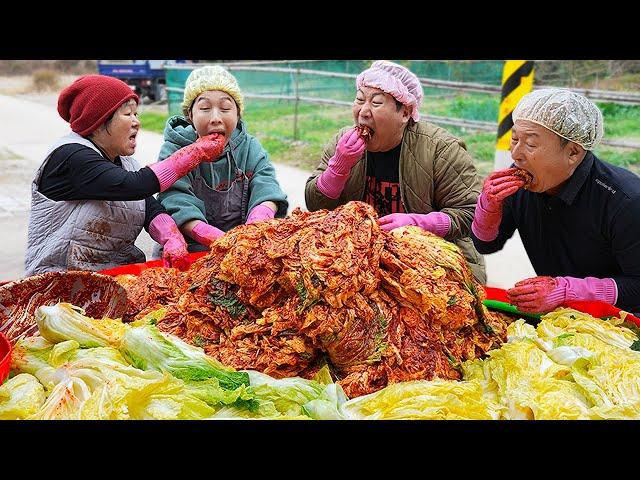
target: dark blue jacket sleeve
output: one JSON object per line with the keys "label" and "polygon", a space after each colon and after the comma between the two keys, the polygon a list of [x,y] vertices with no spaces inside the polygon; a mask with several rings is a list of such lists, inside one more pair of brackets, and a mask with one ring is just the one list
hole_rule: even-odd
{"label": "dark blue jacket sleeve", "polygon": [[640,312],[640,196],[630,198],[622,207],[612,221],[612,232],[611,236],[613,253],[623,273],[613,278],[618,288],[618,299],[616,303],[616,307],[635,313]]}

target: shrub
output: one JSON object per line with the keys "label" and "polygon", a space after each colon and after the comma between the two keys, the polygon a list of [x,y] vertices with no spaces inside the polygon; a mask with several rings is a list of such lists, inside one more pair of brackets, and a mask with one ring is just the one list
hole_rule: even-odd
{"label": "shrub", "polygon": [[59,75],[56,71],[49,69],[40,69],[35,71],[32,75],[32,82],[33,88],[37,91],[55,91],[59,89]]}

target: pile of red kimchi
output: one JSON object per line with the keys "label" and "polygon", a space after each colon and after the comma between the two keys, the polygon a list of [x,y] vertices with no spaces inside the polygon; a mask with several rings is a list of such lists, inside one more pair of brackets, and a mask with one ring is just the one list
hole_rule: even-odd
{"label": "pile of red kimchi", "polygon": [[363,202],[351,202],[332,211],[303,212],[297,208],[287,219],[277,219],[236,227],[214,243],[209,254],[195,262],[187,272],[160,268],[148,269],[138,277],[119,277],[129,296],[128,319],[137,318],[163,306],[167,311],[157,324],[160,330],[177,335],[189,343],[203,347],[207,353],[228,366],[238,369],[255,369],[277,378],[295,376],[312,377],[325,363],[350,398],[379,390],[390,383],[421,379],[461,379],[460,362],[483,356],[487,350],[499,347],[505,339],[506,325],[504,318],[488,311],[482,304],[483,289],[474,280],[461,252],[455,245],[416,227],[403,227],[388,233],[379,228],[375,211]]}

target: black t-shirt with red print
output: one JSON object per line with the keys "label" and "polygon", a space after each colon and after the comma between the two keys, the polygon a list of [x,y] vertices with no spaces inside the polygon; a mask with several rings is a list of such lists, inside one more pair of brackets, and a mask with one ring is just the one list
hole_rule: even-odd
{"label": "black t-shirt with red print", "polygon": [[399,184],[399,166],[400,152],[401,144],[393,149],[386,152],[367,152],[367,172],[365,193],[363,201],[371,205],[376,211],[380,217],[393,213],[405,213],[401,200]]}

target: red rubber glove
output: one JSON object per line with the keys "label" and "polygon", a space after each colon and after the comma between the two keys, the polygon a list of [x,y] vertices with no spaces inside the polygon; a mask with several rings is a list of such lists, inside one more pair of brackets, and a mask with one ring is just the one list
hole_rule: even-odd
{"label": "red rubber glove", "polygon": [[225,232],[207,223],[202,221],[198,221],[192,230],[192,238],[201,244],[208,247],[218,238],[224,235]]}
{"label": "red rubber glove", "polygon": [[225,141],[224,135],[216,133],[203,137],[199,138],[192,144],[180,149],[164,160],[148,166],[158,178],[160,186],[160,192],[164,191],[202,162],[211,162],[217,160],[224,149]]}
{"label": "red rubber glove", "polygon": [[514,175],[516,168],[511,168],[494,172],[488,176],[484,182],[482,191],[478,199],[475,212],[474,219],[472,223],[472,230],[476,237],[483,241],[493,241],[497,236],[502,217],[502,204],[507,197],[513,194],[520,188],[524,186],[525,182],[523,179]]}
{"label": "red rubber glove", "polygon": [[554,277],[542,276],[528,279],[517,282],[513,288],[506,291],[510,303],[516,306],[523,312],[540,313],[547,313],[568,301],[583,300],[594,300],[603,301],[613,305],[617,300],[617,286],[614,280],[610,278],[601,279],[593,277],[587,277],[583,279],[571,277]]}
{"label": "red rubber glove", "polygon": [[396,213],[384,216],[378,219],[378,223],[382,230],[389,231],[399,227],[410,225],[415,225],[442,237],[448,233],[451,223],[451,219],[447,214],[440,212],[432,212],[428,214],[416,214]]}
{"label": "red rubber glove", "polygon": [[339,197],[349,177],[351,169],[360,159],[366,147],[366,142],[359,134],[356,128],[351,128],[344,133],[337,144],[335,154],[329,159],[328,168],[317,178],[316,185],[319,191],[329,198],[335,199]]}
{"label": "red rubber glove", "polygon": [[174,220],[167,213],[163,213],[156,216],[151,222],[149,226],[149,234],[154,240],[163,246],[163,266],[177,268],[181,270],[185,270],[189,268],[190,264],[188,257],[187,245]]}
{"label": "red rubber glove", "polygon": [[249,213],[247,219],[245,223],[249,224],[265,220],[274,219],[275,213],[269,206],[259,204],[252,209]]}

